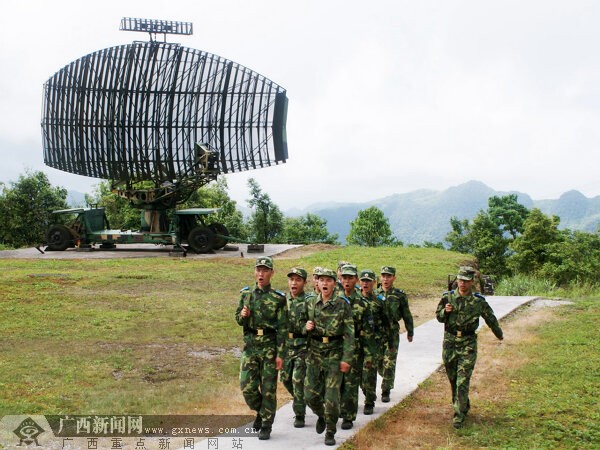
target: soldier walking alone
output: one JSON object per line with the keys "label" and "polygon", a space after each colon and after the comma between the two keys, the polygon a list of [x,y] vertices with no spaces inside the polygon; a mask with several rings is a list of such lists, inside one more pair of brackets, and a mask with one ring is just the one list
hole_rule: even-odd
{"label": "soldier walking alone", "polygon": [[439,322],[444,323],[443,360],[452,391],[452,400],[454,411],[453,424],[454,428],[461,428],[470,407],[469,394],[470,379],[474,368],[477,356],[477,338],[476,331],[479,325],[479,317],[483,317],[484,320],[498,339],[503,340],[503,333],[491,308],[483,296],[477,293],[473,293],[474,271],[462,266],[457,274],[458,290],[444,293],[436,311],[436,317]]}

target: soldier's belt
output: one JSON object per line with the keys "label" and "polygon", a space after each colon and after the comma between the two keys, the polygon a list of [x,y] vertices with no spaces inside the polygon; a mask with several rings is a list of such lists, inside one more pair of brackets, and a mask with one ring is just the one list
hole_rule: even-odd
{"label": "soldier's belt", "polygon": [[457,337],[473,336],[476,334],[475,331],[468,331],[456,330],[452,330],[446,329],[445,331],[450,334],[451,334]]}
{"label": "soldier's belt", "polygon": [[246,333],[258,336],[269,335],[274,335],[278,332],[275,329],[271,328],[259,328],[255,329],[247,328],[246,327],[245,332]]}
{"label": "soldier's belt", "polygon": [[326,344],[335,341],[343,339],[342,335],[331,336],[327,336],[311,335],[311,338]]}
{"label": "soldier's belt", "polygon": [[355,338],[361,337],[362,336],[366,336],[366,334],[364,330],[361,330],[355,333]]}
{"label": "soldier's belt", "polygon": [[306,338],[307,336],[302,334],[289,332],[288,335],[288,339],[301,338]]}

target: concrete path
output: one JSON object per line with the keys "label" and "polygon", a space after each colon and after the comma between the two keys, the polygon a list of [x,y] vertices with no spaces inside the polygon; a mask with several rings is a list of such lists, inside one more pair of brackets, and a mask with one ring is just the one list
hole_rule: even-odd
{"label": "concrete path", "polygon": [[[338,446],[351,437],[368,422],[378,417],[410,394],[442,364],[441,353],[443,334],[443,325],[434,318],[416,328],[413,343],[408,343],[405,334],[401,335],[396,374],[395,387],[391,394],[391,403],[376,402],[373,415],[365,416],[362,412],[364,397],[360,391],[358,416],[351,430],[340,430],[341,419],[338,423],[338,430],[335,436]],[[258,449],[314,449],[333,448],[324,445],[324,433],[320,435],[315,433],[316,416],[309,410],[306,417],[306,427],[301,429],[293,428],[294,416],[290,402],[277,411],[270,440],[261,441],[256,437],[240,437],[243,450]],[[535,299],[535,297],[523,297],[491,296],[486,299],[499,320],[519,307]],[[215,448],[209,446],[208,441],[196,442],[196,448]],[[220,443],[230,448],[230,438],[220,437]],[[481,318],[481,326],[485,327],[485,332],[492,333]],[[378,400],[380,396],[380,378],[378,378]]]}

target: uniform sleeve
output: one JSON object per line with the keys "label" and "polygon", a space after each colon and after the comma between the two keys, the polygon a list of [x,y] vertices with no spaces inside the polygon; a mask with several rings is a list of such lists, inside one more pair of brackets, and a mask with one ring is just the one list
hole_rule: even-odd
{"label": "uniform sleeve", "polygon": [[410,310],[407,296],[404,293],[400,298],[400,304],[402,317],[407,331],[408,336],[414,336],[414,325],[413,318],[412,314]]}
{"label": "uniform sleeve", "polygon": [[446,321],[446,317],[445,306],[448,301],[447,296],[443,295],[436,309],[436,318],[439,322],[443,323]]}
{"label": "uniform sleeve", "polygon": [[364,362],[372,362],[373,357],[374,353],[374,349],[372,340],[373,332],[373,319],[372,312],[368,303],[362,299],[360,300],[362,309],[361,320],[361,325],[364,335],[359,337],[364,353]]}
{"label": "uniform sleeve", "polygon": [[351,306],[344,301],[343,336],[343,354],[342,361],[346,362],[350,365],[353,359],[355,343],[354,342],[355,336],[354,325],[354,321]]}
{"label": "uniform sleeve", "polygon": [[240,298],[238,306],[236,310],[235,317],[237,323],[241,326],[246,326],[248,323],[248,317],[245,318],[241,316],[241,311],[245,305],[246,293],[241,293]]}
{"label": "uniform sleeve", "polygon": [[499,325],[498,321],[492,309],[484,298],[480,297],[482,304],[482,311],[481,315],[486,323],[490,328],[494,334],[498,339],[503,339],[503,334],[502,330]]}
{"label": "uniform sleeve", "polygon": [[283,358],[284,352],[285,344],[287,340],[287,332],[288,328],[287,323],[287,302],[285,297],[280,297],[280,301],[278,305],[277,320],[277,324],[276,328],[277,332],[277,356]]}

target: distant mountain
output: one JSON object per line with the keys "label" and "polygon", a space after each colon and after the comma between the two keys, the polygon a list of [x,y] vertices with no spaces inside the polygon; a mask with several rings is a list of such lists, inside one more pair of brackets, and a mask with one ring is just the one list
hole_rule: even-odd
{"label": "distant mountain", "polygon": [[600,196],[589,199],[577,191],[566,192],[557,200],[532,200],[528,194],[513,191],[509,192],[497,191],[478,181],[471,181],[442,191],[426,190],[419,190],[403,194],[397,194],[364,203],[324,204],[312,205],[300,211],[294,209],[294,217],[309,212],[326,219],[329,233],[338,233],[340,240],[344,240],[350,229],[350,222],[356,218],[358,211],[374,205],[382,209],[389,221],[395,235],[406,244],[420,244],[425,241],[442,242],[450,229],[449,219],[454,215],[460,219],[471,219],[481,210],[488,209],[488,197],[516,194],[519,202],[530,209],[536,207],[549,215],[558,215],[561,219],[561,228],[569,228],[587,231],[595,231],[600,223]]}

